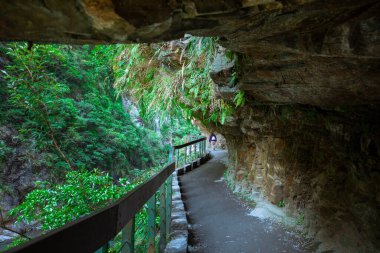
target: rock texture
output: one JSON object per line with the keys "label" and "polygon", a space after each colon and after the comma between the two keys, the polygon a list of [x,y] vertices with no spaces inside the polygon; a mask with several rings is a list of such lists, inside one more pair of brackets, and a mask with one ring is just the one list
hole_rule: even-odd
{"label": "rock texture", "polygon": [[[292,213],[304,213],[305,224],[320,243],[319,251],[334,249],[338,252],[378,252],[380,239],[380,205],[379,172],[380,142],[379,132],[380,81],[380,0],[343,0],[339,1],[319,0],[211,0],[207,1],[191,0],[153,1],[69,0],[64,2],[56,0],[28,1],[0,1],[0,40],[23,40],[35,42],[84,43],[150,42],[180,38],[185,33],[204,36],[220,36],[220,43],[226,48],[239,53],[233,67],[227,63],[225,69],[218,65],[211,77],[220,85],[220,95],[229,98],[239,88],[245,91],[248,102],[226,125],[212,130],[223,134],[226,138],[231,158],[235,165],[235,181],[244,183],[255,194],[262,194],[275,204],[282,201]],[[233,74],[237,77],[235,82],[230,81]]]}
{"label": "rock texture", "polygon": [[122,1],[100,0],[70,0],[64,2],[57,0],[29,1],[17,0],[0,2],[0,40],[22,40],[36,42],[87,43],[150,42],[180,38],[185,33],[208,36],[221,36],[220,42],[226,47],[242,54],[242,64],[241,87],[258,100],[270,103],[302,103],[327,108],[333,108],[340,106],[379,104],[380,98],[379,84],[380,24],[379,16],[380,4],[379,0],[345,0],[339,1],[317,0],[246,0],[236,1],[212,0],[208,1],[174,0],[167,1],[159,0],[154,3],[136,0]]}
{"label": "rock texture", "polygon": [[283,205],[295,218],[299,217],[309,231],[309,235],[321,243],[317,252],[327,250],[336,250],[336,252],[376,252],[379,247],[380,203],[379,199],[380,189],[378,182],[380,178],[379,166],[380,162],[380,137],[377,129],[379,125],[377,114],[349,118],[343,113],[321,111],[297,105],[289,106],[251,106],[241,109],[237,114],[235,120],[231,125],[217,128],[226,138],[233,167],[233,176],[237,184],[254,195],[260,195],[268,199],[275,205]]}
{"label": "rock texture", "polygon": [[[36,153],[29,145],[21,142],[17,131],[10,126],[0,127],[0,141],[5,143],[9,150],[8,152],[1,152],[6,157],[0,157],[0,225],[6,225],[7,227],[20,232],[28,232],[33,226],[33,224],[24,224],[22,222],[15,224],[13,219],[10,219],[7,215],[8,211],[20,203],[29,192],[35,187],[34,184],[35,181],[41,181],[49,179],[51,175],[39,162],[41,159],[41,154]],[[16,235],[0,228],[0,242]]]}
{"label": "rock texture", "polygon": [[71,0],[63,2],[56,0],[30,1],[15,0],[0,2],[0,40],[23,40],[35,42],[88,43],[150,42],[180,38],[185,33],[204,36],[221,36],[220,41],[226,48],[241,53],[239,64],[239,87],[261,103],[290,104],[305,104],[327,109],[356,106],[371,106],[380,104],[379,72],[380,38],[380,2],[376,0],[345,0],[339,1],[317,0],[257,0],[225,1],[219,0],[201,1],[179,0],[147,2],[136,0],[122,1],[100,0]]}

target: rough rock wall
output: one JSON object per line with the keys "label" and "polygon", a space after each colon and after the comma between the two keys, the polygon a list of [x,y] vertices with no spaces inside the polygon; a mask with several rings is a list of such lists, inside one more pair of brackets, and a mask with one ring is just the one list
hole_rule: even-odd
{"label": "rough rock wall", "polygon": [[63,2],[58,0],[28,1],[0,1],[0,40],[22,40],[35,42],[87,43],[150,42],[180,38],[186,33],[203,36],[220,36],[220,42],[227,48],[243,54],[242,65],[245,74],[241,76],[241,87],[259,101],[269,103],[302,103],[327,108],[343,106],[380,104],[379,72],[380,38],[380,0],[343,0],[339,1],[323,0],[211,0],[207,1],[193,0],[158,0],[153,3],[137,0],[122,1],[102,0],[71,0]]}
{"label": "rough rock wall", "polygon": [[343,113],[322,111],[302,106],[254,106],[250,105],[240,109],[233,121],[218,129],[226,137],[231,161],[234,163],[234,176],[237,183],[244,186],[254,194],[262,195],[274,204],[284,203],[286,210],[295,216],[305,215],[304,225],[309,229],[309,234],[321,243],[319,251],[335,249],[339,252],[377,252],[380,247],[380,235],[378,227],[380,226],[380,173],[378,165],[380,164],[380,136],[378,132],[379,120],[378,114],[371,115],[363,114],[356,117],[348,117]]}
{"label": "rough rock wall", "polygon": [[[37,153],[29,143],[23,143],[20,141],[19,134],[12,126],[2,126],[0,129],[0,141],[4,143],[6,148],[10,150],[4,152],[4,157],[0,157],[0,224],[6,224],[12,227],[17,226],[16,230],[27,229],[24,224],[7,224],[12,221],[7,216],[8,211],[20,203],[24,198],[34,187],[33,183],[36,181],[42,181],[47,180],[52,177],[51,173],[44,168],[40,163],[43,158],[43,154]],[[0,229],[0,238],[3,232]]]}

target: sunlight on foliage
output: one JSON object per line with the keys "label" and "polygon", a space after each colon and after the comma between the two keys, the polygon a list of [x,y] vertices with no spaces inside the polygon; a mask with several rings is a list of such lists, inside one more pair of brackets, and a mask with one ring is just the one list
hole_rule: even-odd
{"label": "sunlight on foliage", "polygon": [[[140,184],[145,181],[151,176],[158,171],[158,167],[146,171],[133,179],[121,178],[116,181],[108,174],[98,170],[88,171],[72,171],[67,173],[64,182],[59,184],[53,184],[49,182],[36,182],[36,188],[26,196],[25,200],[19,205],[11,210],[9,214],[16,218],[17,222],[25,222],[41,225],[42,230],[46,231],[58,228],[73,220],[93,212],[111,203],[120,198]],[[138,242],[144,246],[146,236],[147,218],[146,206],[136,216],[137,229],[135,237]],[[10,246],[15,246],[27,240],[20,238],[12,243]]]}
{"label": "sunlight on foliage", "polygon": [[36,182],[36,189],[29,193],[21,204],[9,212],[12,216],[16,217],[18,221],[37,222],[41,224],[43,230],[49,230],[57,228],[83,215],[88,214],[98,209],[107,205],[111,201],[119,198],[128,191],[133,188],[136,184],[131,184],[125,179],[119,179],[119,185],[114,184],[112,178],[108,175],[95,169],[93,172],[85,171],[71,171],[67,173],[63,184],[51,184],[47,182]]}

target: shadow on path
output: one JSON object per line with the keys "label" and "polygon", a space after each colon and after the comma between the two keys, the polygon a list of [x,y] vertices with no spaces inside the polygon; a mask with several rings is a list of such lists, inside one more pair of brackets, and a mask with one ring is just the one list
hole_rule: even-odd
{"label": "shadow on path", "polygon": [[293,252],[312,252],[304,248],[305,243],[302,239],[273,221],[269,220],[262,220],[248,215],[249,209],[242,204],[230,191],[222,179],[226,166],[220,161],[228,156],[226,151],[212,151],[213,159],[195,170],[188,173],[181,177],[183,196],[188,214],[188,219],[191,226],[190,231],[189,247],[188,249],[190,253],[256,253],[260,252],[264,253]]}

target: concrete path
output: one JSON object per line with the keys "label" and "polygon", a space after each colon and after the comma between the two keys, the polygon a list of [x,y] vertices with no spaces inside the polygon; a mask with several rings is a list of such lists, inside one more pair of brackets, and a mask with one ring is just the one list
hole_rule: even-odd
{"label": "concrete path", "polygon": [[220,161],[228,154],[224,151],[212,151],[213,158],[208,162],[195,170],[188,173],[181,177],[183,196],[188,213],[188,218],[191,225],[190,234],[190,240],[188,249],[190,253],[250,253],[307,252],[312,252],[301,245],[306,243],[299,237],[289,231],[285,230],[281,225],[269,220],[262,220],[248,215],[249,209],[235,196],[230,191],[221,179],[227,167]]}

